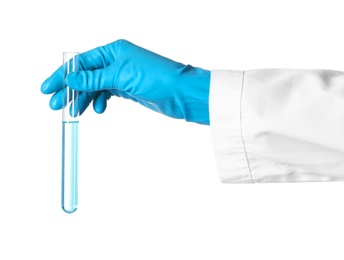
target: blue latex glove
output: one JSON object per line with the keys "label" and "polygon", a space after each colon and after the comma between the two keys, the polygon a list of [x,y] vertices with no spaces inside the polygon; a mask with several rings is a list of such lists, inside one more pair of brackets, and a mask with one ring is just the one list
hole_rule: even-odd
{"label": "blue latex glove", "polygon": [[[66,78],[66,84],[76,90],[80,91],[79,100],[79,105],[81,113],[85,111],[89,104],[93,101],[93,108],[98,113],[104,113],[107,101],[113,95],[133,100],[148,108],[170,117],[184,119],[188,121],[209,125],[209,114],[208,103],[210,79],[210,71],[178,63],[135,45],[125,40],[119,40],[80,54],[80,67],[81,71],[69,74]],[[62,109],[63,72],[61,67],[45,80],[41,87],[41,92],[45,94],[54,94],[50,100],[50,107],[54,110]]]}

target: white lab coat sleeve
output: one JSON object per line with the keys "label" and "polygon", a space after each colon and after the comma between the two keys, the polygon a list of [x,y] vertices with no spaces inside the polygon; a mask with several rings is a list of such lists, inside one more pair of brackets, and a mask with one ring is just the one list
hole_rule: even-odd
{"label": "white lab coat sleeve", "polygon": [[211,78],[209,99],[210,123],[215,157],[222,183],[295,182],[344,181],[344,72],[329,70],[268,69],[244,71],[225,71],[215,70],[211,72]]}

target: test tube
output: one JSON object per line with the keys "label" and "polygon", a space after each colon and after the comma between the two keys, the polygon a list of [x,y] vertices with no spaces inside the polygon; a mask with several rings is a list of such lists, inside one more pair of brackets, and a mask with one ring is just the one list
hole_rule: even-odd
{"label": "test tube", "polygon": [[67,213],[72,213],[76,211],[78,206],[78,135],[79,113],[78,92],[70,88],[66,83],[65,78],[70,73],[78,71],[79,67],[79,57],[77,52],[63,52],[63,73],[64,71],[63,79],[64,85],[63,90],[62,127],[62,178],[61,199],[62,209]]}

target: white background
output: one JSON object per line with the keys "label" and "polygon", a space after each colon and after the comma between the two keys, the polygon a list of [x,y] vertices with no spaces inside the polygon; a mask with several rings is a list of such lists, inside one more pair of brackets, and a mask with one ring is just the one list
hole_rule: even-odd
{"label": "white background", "polygon": [[69,216],[60,209],[61,147],[61,112],[49,109],[49,96],[40,93],[40,84],[62,63],[62,51],[85,51],[122,38],[177,61],[208,69],[252,69],[274,67],[344,69],[344,16],[341,1],[303,1],[299,0],[279,1],[218,1],[192,1],[182,0],[164,1],[140,0],[106,1],[28,1],[21,0],[0,2],[1,133],[0,138],[0,259],[236,259],[343,259],[344,215],[344,183],[338,183],[226,185],[220,183],[213,153],[209,127],[168,118],[124,99],[112,98],[105,113],[97,116],[90,108],[80,120],[79,210]]}

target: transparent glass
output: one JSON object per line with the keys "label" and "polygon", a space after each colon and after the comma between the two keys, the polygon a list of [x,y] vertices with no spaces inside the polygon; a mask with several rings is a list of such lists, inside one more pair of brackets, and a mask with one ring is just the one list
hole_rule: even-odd
{"label": "transparent glass", "polygon": [[79,70],[79,57],[77,52],[63,52],[63,69],[64,73],[63,77],[64,81],[63,94],[62,123],[62,192],[61,199],[62,209],[67,213],[72,213],[76,211],[78,207],[78,135],[79,113],[79,93],[66,85],[65,79],[68,74]]}

